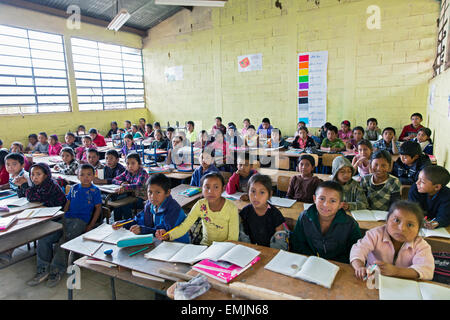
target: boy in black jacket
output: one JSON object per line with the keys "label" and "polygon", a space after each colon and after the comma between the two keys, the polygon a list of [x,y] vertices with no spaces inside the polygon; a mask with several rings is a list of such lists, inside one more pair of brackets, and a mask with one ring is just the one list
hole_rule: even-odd
{"label": "boy in black jacket", "polygon": [[392,173],[394,176],[398,177],[402,185],[413,185],[417,181],[420,171],[425,167],[432,164],[428,156],[422,153],[422,150],[419,143],[412,141],[406,141],[400,146],[399,150],[400,156],[394,163]]}

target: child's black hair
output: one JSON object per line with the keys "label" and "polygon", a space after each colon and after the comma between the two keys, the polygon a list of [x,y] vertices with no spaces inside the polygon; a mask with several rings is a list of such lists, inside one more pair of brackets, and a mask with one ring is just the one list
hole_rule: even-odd
{"label": "child's black hair", "polygon": [[255,183],[260,183],[264,186],[267,191],[269,195],[269,200],[272,195],[272,179],[267,175],[259,174],[255,174],[249,179],[248,184],[249,188],[248,188],[250,191],[250,187]]}
{"label": "child's black hair", "polygon": [[337,182],[329,180],[328,181],[324,181],[320,183],[317,187],[315,191],[315,195],[317,195],[318,191],[321,189],[330,189],[335,191],[339,193],[339,198],[341,202],[343,198],[343,189],[341,185]]}
{"label": "child's black hair", "polygon": [[85,135],[81,138],[84,139],[88,139],[92,141],[92,137],[89,135]]}
{"label": "child's black hair", "polygon": [[133,153],[129,153],[126,158],[126,160],[131,159],[129,158],[135,159],[138,163],[140,166],[142,162],[141,163],[141,158],[139,154],[134,152]]}
{"label": "child's black hair", "polygon": [[263,118],[262,121],[262,123],[266,123],[270,124],[270,119],[268,118]]}
{"label": "child's black hair", "polygon": [[249,125],[247,129],[252,129],[256,130],[254,126],[255,125]]}
{"label": "child's black hair", "polygon": [[58,141],[58,136],[55,134],[51,135],[50,134],[50,138],[56,140],[54,141]]}
{"label": "child's black hair", "polygon": [[383,135],[385,131],[392,131],[395,136],[396,134],[396,132],[394,128],[390,127],[387,127],[383,129],[382,133]]}
{"label": "child's black hair", "polygon": [[138,125],[136,124],[134,124],[131,126],[137,130],[139,129]]}
{"label": "child's black hair", "polygon": [[334,134],[338,134],[338,128],[336,126],[332,125],[328,127],[328,131],[332,131],[336,133]]}
{"label": "child's black hair", "polygon": [[86,129],[84,125],[79,125],[78,128],[77,132],[80,128],[81,128],[85,130]]}
{"label": "child's black hair", "polygon": [[297,131],[303,130],[306,131],[307,135],[309,133],[308,128],[305,126],[301,126],[300,129],[299,127]]}
{"label": "child's black hair", "polygon": [[132,134],[131,133],[127,133],[124,137],[124,139],[129,139],[133,141],[134,143],[134,139]]}
{"label": "child's black hair", "polygon": [[368,119],[367,120],[367,124],[368,126],[369,122],[375,122],[378,126],[378,122],[376,118],[370,118]]}
{"label": "child's black hair", "polygon": [[328,130],[330,126],[331,128],[332,124],[329,122],[327,122],[322,126],[323,128]]}
{"label": "child's black hair", "polygon": [[167,132],[173,132],[176,130],[172,127],[168,127],[167,130]]}
{"label": "child's black hair", "polygon": [[430,138],[427,140],[431,141],[429,142],[432,143],[431,137],[432,133],[430,129],[425,127],[423,127],[419,129],[418,132],[422,132]]}
{"label": "child's black hair", "polygon": [[9,159],[17,161],[21,164],[19,165],[24,165],[24,156],[20,153],[10,153],[6,155],[4,159],[5,163],[7,162],[5,161]]}
{"label": "child's black hair", "polygon": [[200,181],[200,185],[203,186],[204,181],[207,179],[212,178],[216,178],[220,180],[223,188],[224,185],[225,187],[225,182],[224,178],[220,172],[210,172],[202,177]]}
{"label": "child's black hair", "polygon": [[95,171],[94,167],[90,164],[86,163],[82,163],[84,164],[81,164],[79,168],[78,173],[81,173],[82,170],[92,170],[93,175],[95,175]]}
{"label": "child's black hair", "polygon": [[389,164],[390,166],[392,159],[392,158],[389,152],[385,150],[378,150],[371,154],[370,162],[376,159],[385,159]]}
{"label": "child's black hair", "polygon": [[243,122],[246,121],[250,123],[250,119],[249,118],[245,118],[243,121]]}
{"label": "child's black hair", "polygon": [[395,202],[389,207],[388,213],[386,217],[386,222],[395,210],[404,210],[410,212],[414,214],[417,220],[419,226],[419,230],[423,227],[424,221],[424,214],[422,209],[418,203],[413,202],[405,200],[400,200]]}
{"label": "child's black hair", "polygon": [[131,126],[131,121],[130,120],[126,120],[123,122],[130,124]]}
{"label": "child's black hair", "polygon": [[[11,144],[13,146],[17,146],[19,147],[21,152],[23,152],[23,144],[20,142],[16,141]],[[1,144],[1,139],[0,142]]]}
{"label": "child's black hair", "polygon": [[373,150],[373,147],[371,142],[369,141],[371,140],[363,139],[357,143],[357,146],[361,145],[365,145],[366,146],[371,150]]}
{"label": "child's black hair", "polygon": [[215,118],[215,119],[220,121],[221,122],[222,122],[222,118],[218,116],[218,117]]}
{"label": "child's black hair", "polygon": [[148,128],[153,129],[153,125],[150,123],[146,123],[146,127],[150,127]]}
{"label": "child's black hair", "polygon": [[193,126],[194,128],[195,126],[195,125],[193,121],[191,120],[187,121],[187,124],[189,124]]}
{"label": "child's black hair", "polygon": [[302,155],[298,158],[297,165],[298,166],[302,160],[308,160],[311,164],[313,168],[316,166],[314,157],[308,154],[304,154]]}
{"label": "child's black hair", "polygon": [[98,134],[98,130],[95,128],[90,128],[89,130],[89,134]]}
{"label": "child's black hair", "polygon": [[68,136],[72,136],[70,137],[76,138],[75,134],[71,132],[67,132],[66,135]]}
{"label": "child's black hair", "polygon": [[400,145],[399,150],[399,154],[402,155],[407,155],[411,157],[413,157],[417,155],[419,156],[422,154],[422,150],[420,144],[414,141],[408,140],[410,141],[405,141],[404,143]]}
{"label": "child's black hair", "polygon": [[110,125],[114,125],[113,124],[117,126],[118,126],[118,123],[115,121],[111,121]]}
{"label": "child's black hair", "polygon": [[46,138],[48,138],[47,134],[45,133],[47,132],[39,132],[39,135],[41,135],[45,137]]}
{"label": "child's black hair", "polygon": [[352,130],[352,132],[356,130],[357,130],[361,131],[364,136],[365,131],[363,127],[361,126],[355,126]]}
{"label": "child's black hair", "polygon": [[426,178],[427,179],[431,181],[433,185],[441,184],[443,187],[447,185],[450,181],[450,175],[449,171],[445,168],[441,166],[437,165],[430,165],[423,168],[422,171]]}
{"label": "child's black hair", "polygon": [[144,120],[145,123],[146,121],[146,119],[144,118],[139,118],[139,122],[140,120]]}
{"label": "child's black hair", "polygon": [[38,138],[37,134],[31,133],[33,134],[29,134],[28,136],[28,140],[30,138],[34,138],[36,141]]}
{"label": "child's black hair", "polygon": [[74,150],[70,147],[65,147],[61,149],[60,154],[61,156],[63,152],[65,152],[71,154],[73,158],[75,158],[75,154]]}
{"label": "child's black hair", "polygon": [[160,122],[154,122],[154,124],[153,125],[158,127],[162,127],[160,125]]}
{"label": "child's black hair", "polygon": [[159,173],[157,174],[152,174],[147,181],[146,186],[147,184],[147,189],[152,185],[157,185],[161,187],[166,193],[170,190],[171,184],[170,179],[163,174]]}
{"label": "child's black hair", "polygon": [[4,166],[5,164],[5,157],[7,156],[9,152],[6,150],[2,150],[4,149],[0,150],[0,166]]}
{"label": "child's black hair", "polygon": [[97,149],[93,148],[89,148],[87,152],[88,153],[95,153],[99,158],[100,154],[99,151]]}
{"label": "child's black hair", "polygon": [[423,117],[421,113],[413,113],[410,118],[414,117],[415,116],[419,117],[422,121],[423,119]]}
{"label": "child's black hair", "polygon": [[118,152],[116,151],[118,150],[110,149],[106,152],[105,156],[110,155],[111,155],[118,159],[119,157],[120,159],[120,156]]}

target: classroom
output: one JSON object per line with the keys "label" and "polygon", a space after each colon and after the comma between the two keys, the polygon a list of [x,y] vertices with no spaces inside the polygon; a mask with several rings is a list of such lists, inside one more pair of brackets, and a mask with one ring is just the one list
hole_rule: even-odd
{"label": "classroom", "polygon": [[450,300],[450,132],[450,0],[185,0],[0,0],[0,288],[0,300],[165,300],[167,304],[179,300],[314,300]]}

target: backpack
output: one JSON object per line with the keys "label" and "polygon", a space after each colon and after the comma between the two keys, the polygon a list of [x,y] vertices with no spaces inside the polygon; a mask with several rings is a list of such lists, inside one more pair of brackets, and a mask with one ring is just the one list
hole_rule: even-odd
{"label": "backpack", "polygon": [[450,284],[450,252],[436,252],[438,253],[433,253],[433,255],[435,262],[435,267],[434,276],[432,280],[438,282],[446,284]]}

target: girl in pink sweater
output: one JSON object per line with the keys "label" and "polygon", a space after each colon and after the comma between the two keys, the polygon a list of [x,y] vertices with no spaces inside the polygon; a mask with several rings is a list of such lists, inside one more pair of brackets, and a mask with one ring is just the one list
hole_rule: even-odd
{"label": "girl in pink sweater", "polygon": [[367,270],[366,266],[376,264],[380,270],[381,275],[411,279],[431,280],[433,276],[435,264],[430,245],[424,239],[418,235],[419,231],[423,224],[424,218],[422,210],[418,204],[407,201],[396,201],[390,208],[386,220],[386,224],[382,226],[374,228],[366,232],[365,236],[353,245],[350,254],[350,262],[355,271],[355,276],[359,279],[364,279],[367,275]]}
{"label": "girl in pink sweater", "polygon": [[49,142],[49,146],[48,153],[49,151],[49,156],[52,156],[59,155],[62,148],[62,144],[58,141],[58,136],[56,135],[51,135],[50,138]]}

